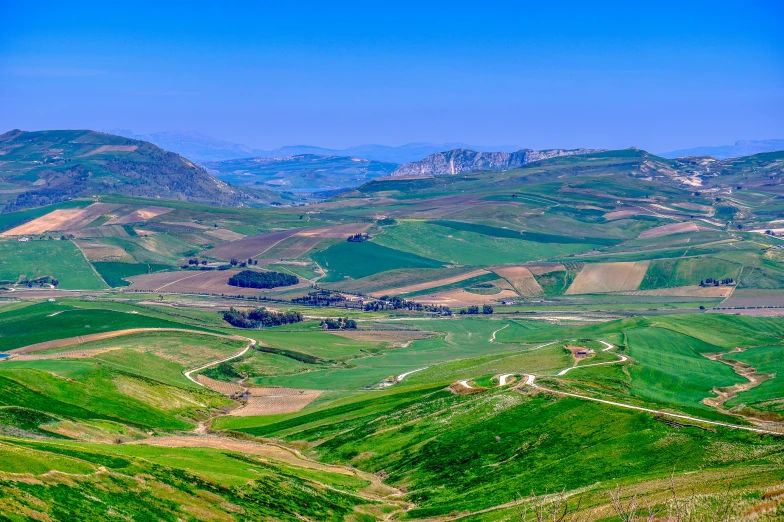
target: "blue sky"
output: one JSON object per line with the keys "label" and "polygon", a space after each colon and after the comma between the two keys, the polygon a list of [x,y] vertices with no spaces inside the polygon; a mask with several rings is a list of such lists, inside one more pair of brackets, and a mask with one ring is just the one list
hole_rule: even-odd
{"label": "blue sky", "polygon": [[61,128],[130,129],[142,133],[164,130],[195,131],[265,149],[290,144],[342,147],[364,143],[399,144],[418,141],[516,145],[533,148],[562,147],[640,147],[657,152],[690,146],[727,144],[739,139],[784,138],[784,3],[772,1],[722,2],[427,2],[316,2],[155,2],[0,2],[0,130]]}

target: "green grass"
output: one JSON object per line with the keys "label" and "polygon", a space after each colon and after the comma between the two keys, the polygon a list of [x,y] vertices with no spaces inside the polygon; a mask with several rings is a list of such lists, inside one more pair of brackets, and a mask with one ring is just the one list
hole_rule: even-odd
{"label": "green grass", "polygon": [[39,240],[24,242],[19,242],[15,240],[0,240],[0,281],[9,281],[13,283],[25,279],[32,279],[45,276],[50,276],[60,281],[59,288],[71,290],[93,290],[106,289],[106,285],[96,273],[73,242],[56,240],[50,241],[43,241]]}
{"label": "green grass", "polygon": [[529,261],[545,259],[554,256],[590,250],[592,246],[588,244],[567,244],[543,243],[503,237],[494,237],[475,232],[454,229],[418,221],[402,221],[398,225],[384,228],[384,232],[373,239],[378,243],[410,252],[417,255],[439,260],[448,263],[476,266],[490,266],[498,264],[517,264]]}
{"label": "green grass", "polygon": [[727,402],[727,406],[732,407],[743,404],[748,405],[756,409],[774,412],[780,415],[784,414],[784,357],[784,346],[780,345],[754,347],[740,353],[734,353],[727,356],[725,358],[739,361],[750,365],[756,369],[758,374],[775,374],[774,378],[763,382],[758,386],[740,394],[736,397]]}
{"label": "green grass", "polygon": [[0,352],[46,341],[131,328],[184,328],[203,329],[196,326],[185,325],[173,321],[145,315],[138,313],[134,314],[123,311],[115,311],[110,309],[88,308],[79,308],[65,304],[44,302],[22,308],[3,312],[0,308]]}
{"label": "green grass", "polygon": [[513,230],[506,228],[501,228],[479,224],[445,220],[436,220],[429,223],[455,230],[473,232],[484,235],[494,237],[518,239],[542,243],[569,244],[591,244],[608,246],[617,244],[619,241],[613,239],[577,237],[528,231]]}
{"label": "green grass", "polygon": [[329,274],[322,280],[325,282],[342,280],[346,278],[356,279],[390,270],[406,268],[438,268],[443,266],[441,262],[422,256],[398,250],[373,242],[352,243],[348,242],[341,242],[313,255],[312,259],[318,263]]}
{"label": "green grass", "polygon": [[[4,499],[4,515],[13,517],[15,513],[38,513],[55,520],[103,520],[116,519],[160,521],[224,519],[228,513],[240,513],[249,520],[277,520],[295,522],[305,517],[312,520],[339,521],[351,516],[356,520],[372,520],[365,512],[370,502],[353,493],[368,483],[355,477],[287,465],[281,462],[235,453],[196,448],[173,449],[128,445],[110,445],[18,441],[0,441],[0,471],[15,473],[31,473],[39,477],[33,481],[18,481],[6,476],[0,479],[0,492]],[[60,477],[69,473],[67,485]]]}
{"label": "green grass", "polygon": [[696,285],[708,278],[721,280],[727,278],[738,280],[741,266],[736,263],[711,257],[697,257],[695,258],[671,259],[663,259],[652,261],[640,285],[641,290],[681,286]]}
{"label": "green grass", "polygon": [[173,268],[172,266],[160,264],[137,264],[117,262],[95,262],[92,264],[107,284],[113,288],[128,286],[130,285],[126,278],[138,275],[169,270]]}

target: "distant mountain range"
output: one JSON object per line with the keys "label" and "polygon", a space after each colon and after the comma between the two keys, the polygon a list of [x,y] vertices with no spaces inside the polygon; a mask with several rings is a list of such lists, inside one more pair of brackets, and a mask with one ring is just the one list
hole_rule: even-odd
{"label": "distant mountain range", "polygon": [[517,168],[530,163],[556,157],[601,152],[597,149],[554,149],[537,151],[528,149],[519,150],[511,153],[502,151],[484,152],[460,148],[432,154],[420,161],[411,162],[401,166],[393,172],[391,176],[431,176],[463,173],[477,171],[497,171]]}
{"label": "distant mountain range", "polygon": [[760,153],[780,151],[784,149],[784,140],[780,139],[772,139],[770,140],[745,140],[737,141],[734,145],[714,146],[703,146],[687,149],[683,149],[660,153],[657,155],[670,159],[689,156],[709,156],[719,159],[723,159],[741,157]]}
{"label": "distant mountain range", "polygon": [[299,192],[318,192],[353,188],[373,179],[388,175],[398,167],[396,163],[377,161],[361,158],[342,156],[325,156],[307,154],[280,158],[256,158],[236,159],[203,163],[209,172],[225,182],[239,186]]}
{"label": "distant mountain range", "polygon": [[148,134],[136,134],[126,129],[112,129],[110,133],[130,138],[147,141],[182,155],[199,163],[246,158],[283,158],[301,155],[336,156],[362,158],[377,161],[388,162],[400,164],[420,160],[433,153],[459,148],[463,148],[486,152],[495,151],[515,152],[519,146],[482,146],[459,143],[411,143],[396,147],[372,144],[360,145],[343,149],[333,149],[307,145],[298,145],[286,146],[270,150],[255,149],[248,146],[214,138],[196,132],[159,132]]}

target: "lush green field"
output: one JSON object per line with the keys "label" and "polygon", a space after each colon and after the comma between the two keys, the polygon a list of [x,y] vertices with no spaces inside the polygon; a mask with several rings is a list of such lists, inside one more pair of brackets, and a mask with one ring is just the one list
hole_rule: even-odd
{"label": "lush green field", "polygon": [[50,276],[60,281],[59,288],[72,290],[77,289],[91,290],[106,289],[106,285],[96,273],[73,242],[54,240],[50,241],[44,240],[21,242],[14,240],[0,240],[0,281],[15,283],[22,280]]}
{"label": "lush green field", "polygon": [[738,281],[741,267],[739,264],[715,258],[704,257],[696,258],[670,259],[656,260],[650,263],[647,271],[640,285],[641,290],[679,286],[696,285],[709,278],[717,280],[728,278]]}
{"label": "lush green field", "polygon": [[[204,449],[179,449],[124,445],[109,445],[1,440],[0,445],[0,471],[5,472],[0,484],[4,516],[9,520],[23,519],[16,513],[36,513],[58,520],[101,520],[122,518],[129,520],[207,520],[226,519],[229,513],[239,513],[251,520],[299,521],[304,517],[314,520],[339,521],[353,516],[357,520],[371,520],[375,502],[356,495],[358,491],[368,485],[368,481],[334,472],[309,469],[255,456]],[[36,480],[19,480],[6,472],[38,475]],[[59,477],[69,476],[66,486]]]}
{"label": "lush green field", "polygon": [[592,246],[586,243],[553,244],[501,237],[490,236],[480,233],[454,229],[419,221],[405,221],[394,227],[385,227],[384,232],[373,239],[380,244],[399,249],[421,256],[439,260],[448,263],[482,266],[490,266],[498,264],[512,264],[544,259],[554,256],[590,250]]}
{"label": "lush green field", "polygon": [[322,281],[340,281],[346,278],[357,279],[389,270],[408,268],[438,268],[444,265],[440,262],[429,258],[395,249],[393,244],[390,248],[374,242],[363,242],[359,243],[341,242],[313,255],[312,258],[329,274]]}
{"label": "lush green field", "polygon": [[735,398],[728,401],[727,406],[732,407],[744,404],[756,409],[764,411],[770,411],[780,415],[784,413],[784,346],[778,345],[751,348],[744,352],[729,354],[727,358],[745,363],[755,368],[758,374],[776,375],[771,379],[763,382],[758,386],[746,392],[742,392]]}
{"label": "lush green field", "polygon": [[[115,311],[111,309],[77,307],[66,304],[44,302],[6,311],[0,310],[0,351],[8,350],[46,341],[131,328],[183,328],[182,324],[172,321],[129,311]],[[198,327],[184,326],[187,328],[202,329]]]}
{"label": "lush green field", "polygon": [[105,282],[113,288],[128,286],[131,284],[125,278],[138,275],[168,270],[172,268],[170,265],[156,264],[137,264],[117,262],[94,262],[93,265]]}

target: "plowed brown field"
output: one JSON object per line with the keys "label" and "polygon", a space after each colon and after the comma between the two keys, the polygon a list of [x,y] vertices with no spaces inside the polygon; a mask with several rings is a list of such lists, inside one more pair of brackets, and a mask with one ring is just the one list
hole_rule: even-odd
{"label": "plowed brown field", "polygon": [[484,275],[490,273],[485,270],[480,269],[449,277],[412,285],[403,286],[403,287],[390,288],[372,292],[370,295],[377,297],[386,295],[389,296],[400,295],[430,289],[454,283],[468,279]]}
{"label": "plowed brown field", "polygon": [[196,376],[197,381],[206,387],[221,394],[229,396],[243,391],[242,387],[236,384],[212,379],[200,374]]}
{"label": "plowed brown field", "polygon": [[246,405],[238,409],[232,411],[229,415],[236,416],[255,416],[288,413],[296,412],[301,410],[321,394],[321,391],[315,390],[305,390],[286,388],[275,388],[258,387],[249,389],[252,396],[248,399]]}
{"label": "plowed brown field", "polygon": [[149,206],[147,207],[143,207],[123,216],[116,218],[106,222],[105,225],[127,224],[131,223],[144,222],[155,217],[174,211],[174,208],[154,206]]}
{"label": "plowed brown field", "polygon": [[530,269],[524,266],[506,266],[502,267],[496,267],[491,269],[493,272],[502,277],[511,284],[514,289],[522,296],[536,296],[544,293],[541,287],[534,277]]}

